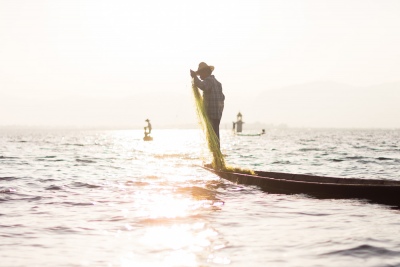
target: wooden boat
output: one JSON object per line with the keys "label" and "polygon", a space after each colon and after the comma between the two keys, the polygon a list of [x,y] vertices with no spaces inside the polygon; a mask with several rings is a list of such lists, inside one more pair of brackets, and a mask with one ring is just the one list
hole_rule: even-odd
{"label": "wooden boat", "polygon": [[242,134],[238,133],[235,135],[242,136],[261,136],[262,134],[261,133],[255,134]]}
{"label": "wooden boat", "polygon": [[149,136],[145,136],[143,139],[145,141],[153,141],[153,137]]}
{"label": "wooden boat", "polygon": [[364,199],[376,203],[397,206],[395,207],[400,208],[400,181],[369,179],[345,178],[341,178],[285,173],[257,171],[256,175],[252,175],[230,172],[214,170],[208,166],[203,166],[207,170],[213,172],[222,178],[238,184],[255,185],[259,187],[263,190],[270,193],[287,194],[306,194],[310,196],[318,198],[351,199]]}
{"label": "wooden boat", "polygon": [[260,132],[262,133],[250,133],[246,134],[242,133],[236,133],[236,135],[241,136],[260,136],[264,134],[265,134],[265,129],[264,129]]}

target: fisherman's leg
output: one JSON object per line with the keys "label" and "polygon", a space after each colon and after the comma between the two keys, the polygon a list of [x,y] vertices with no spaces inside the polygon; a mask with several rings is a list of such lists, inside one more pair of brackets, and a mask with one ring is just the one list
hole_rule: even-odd
{"label": "fisherman's leg", "polygon": [[220,138],[219,131],[220,119],[211,119],[211,123],[214,131],[218,139],[218,147],[220,147]]}

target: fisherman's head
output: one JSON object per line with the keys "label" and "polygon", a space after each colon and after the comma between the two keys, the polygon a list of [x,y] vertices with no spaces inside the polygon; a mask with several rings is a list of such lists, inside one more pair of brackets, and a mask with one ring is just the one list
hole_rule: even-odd
{"label": "fisherman's head", "polygon": [[199,62],[198,70],[196,72],[197,76],[198,74],[202,80],[203,80],[211,75],[213,70],[214,70],[214,67],[212,66],[207,65],[205,62],[201,62],[200,64]]}

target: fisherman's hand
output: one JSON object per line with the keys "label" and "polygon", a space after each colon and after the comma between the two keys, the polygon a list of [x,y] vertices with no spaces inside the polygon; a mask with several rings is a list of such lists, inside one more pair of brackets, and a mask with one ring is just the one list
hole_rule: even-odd
{"label": "fisherman's hand", "polygon": [[196,72],[192,70],[190,70],[190,74],[192,78],[196,77]]}

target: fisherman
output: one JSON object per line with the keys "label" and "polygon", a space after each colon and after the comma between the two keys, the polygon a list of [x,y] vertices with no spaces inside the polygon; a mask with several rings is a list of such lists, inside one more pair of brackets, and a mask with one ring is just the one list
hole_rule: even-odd
{"label": "fisherman", "polygon": [[145,133],[147,128],[148,132],[146,135],[146,136],[150,134],[152,129],[152,127],[149,119],[144,120],[147,122],[147,127],[145,127]]}
{"label": "fisherman", "polygon": [[[207,115],[210,121],[212,126],[215,133],[218,138],[218,147],[220,143],[219,127],[224,107],[224,103],[225,97],[222,91],[222,85],[212,74],[214,67],[208,65],[204,62],[201,62],[198,67],[197,71],[190,70],[190,74],[194,81],[195,86],[196,86],[203,91],[203,101]],[[200,79],[196,77],[200,75]]]}

